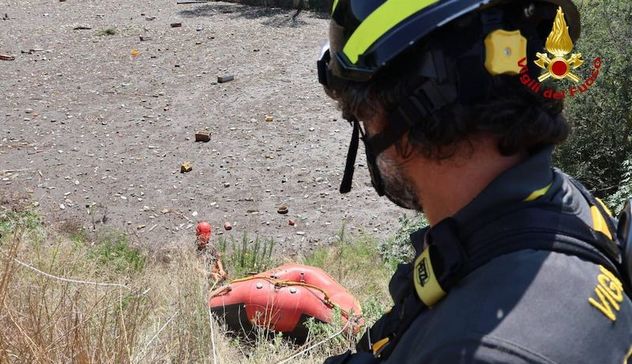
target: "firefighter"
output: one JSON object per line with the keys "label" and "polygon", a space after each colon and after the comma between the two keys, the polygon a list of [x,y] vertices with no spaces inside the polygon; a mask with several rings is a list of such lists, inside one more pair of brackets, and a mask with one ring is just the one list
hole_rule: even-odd
{"label": "firefighter", "polygon": [[571,0],[333,0],[328,44],[318,62],[319,79],[353,128],[341,190],[342,194],[351,190],[356,151],[362,139],[374,190],[399,206],[424,213],[430,225],[410,235],[416,255],[413,261],[401,264],[388,284],[394,306],[364,334],[356,349],[328,359],[327,364],[350,363],[627,363],[632,355],[632,310],[627,243],[628,217],[617,222],[605,205],[576,181],[550,164],[554,147],[566,140],[570,127],[562,114],[563,104],[561,98],[546,97],[526,81],[548,78],[548,84],[558,88],[579,63],[580,55],[572,55],[572,48],[580,33],[579,12]]}

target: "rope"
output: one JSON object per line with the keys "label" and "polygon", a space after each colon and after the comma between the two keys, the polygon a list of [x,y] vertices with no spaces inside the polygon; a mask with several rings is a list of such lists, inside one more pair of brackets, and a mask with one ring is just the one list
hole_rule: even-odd
{"label": "rope", "polygon": [[236,283],[244,282],[252,280],[261,279],[267,281],[277,287],[282,287],[297,286],[314,289],[322,293],[323,295],[322,301],[329,307],[339,309],[343,317],[349,320],[352,315],[337,304],[331,301],[329,294],[323,289],[317,286],[303,282],[298,282],[287,280],[281,280],[264,276],[256,275],[248,277],[232,280],[229,284],[219,288],[210,294],[211,298],[230,292],[232,289],[229,285]]}
{"label": "rope", "polygon": [[[211,338],[212,352],[213,360],[213,364],[217,364],[216,343],[215,345],[214,334],[213,324],[212,313],[210,307],[207,309],[209,316],[209,323]],[[212,287],[210,288],[213,289],[218,282],[214,282]]]}
{"label": "rope", "polygon": [[45,272],[38,269],[28,264],[23,262],[16,258],[13,258],[14,261],[23,266],[37,273],[49,278],[70,283],[83,284],[99,286],[104,286],[117,287],[124,288],[131,291],[131,289],[125,285],[117,283],[104,283],[88,281],[79,280],[75,279],[56,276]]}
{"label": "rope", "polygon": [[347,326],[349,325],[350,321],[346,321],[348,322],[342,327],[343,328],[329,337],[322,340],[294,354],[287,358],[283,359],[280,361],[275,364],[283,364],[288,362],[296,357],[305,353],[331,340],[340,335],[346,330],[347,330]]}
{"label": "rope", "polygon": [[165,323],[156,333],[149,341],[141,352],[142,356],[141,356],[134,362],[138,363],[146,356],[148,352],[146,351],[150,346],[152,343],[167,326],[179,313],[179,311],[176,311]]}

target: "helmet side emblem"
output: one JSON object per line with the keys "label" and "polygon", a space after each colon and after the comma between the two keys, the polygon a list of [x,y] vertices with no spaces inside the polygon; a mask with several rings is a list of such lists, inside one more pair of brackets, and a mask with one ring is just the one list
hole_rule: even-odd
{"label": "helmet side emblem", "polygon": [[[562,8],[558,7],[552,30],[546,40],[545,47],[548,53],[542,53],[536,53],[537,59],[533,62],[544,71],[537,79],[541,82],[551,77],[558,79],[568,78],[575,82],[580,82],[579,77],[571,72],[571,69],[576,69],[584,63],[581,53],[572,53],[568,59],[564,57],[571,52],[573,48],[573,43],[569,33]],[[553,55],[553,58],[549,58],[548,52]]]}

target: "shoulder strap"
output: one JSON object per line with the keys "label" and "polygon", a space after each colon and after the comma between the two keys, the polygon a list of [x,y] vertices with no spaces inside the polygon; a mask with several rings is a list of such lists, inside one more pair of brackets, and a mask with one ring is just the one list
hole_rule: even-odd
{"label": "shoulder strap", "polygon": [[505,228],[495,229],[490,233],[483,231],[464,238],[468,243],[464,245],[468,259],[459,275],[459,279],[496,257],[522,250],[545,250],[572,255],[605,267],[615,273],[619,271],[619,265],[620,253],[616,243],[602,234],[597,232],[576,216],[545,208],[523,208],[498,220],[494,223]]}
{"label": "shoulder strap", "polygon": [[[616,243],[596,232],[578,217],[571,214],[566,214],[536,203],[530,207],[519,209],[505,215],[494,222],[498,228],[494,229],[481,229],[469,236],[461,236],[453,220],[447,219],[429,231],[428,241],[431,249],[431,263],[442,290],[447,292],[467,275],[497,257],[523,250],[545,250],[575,256],[602,266],[615,274],[619,272],[617,259]],[[417,316],[428,309],[414,289],[410,288],[388,313],[378,320],[374,326],[363,336],[358,345],[358,351],[371,351],[382,360],[388,358],[400,338]],[[398,267],[398,275],[407,275],[412,283],[414,275],[418,273],[412,263]]]}

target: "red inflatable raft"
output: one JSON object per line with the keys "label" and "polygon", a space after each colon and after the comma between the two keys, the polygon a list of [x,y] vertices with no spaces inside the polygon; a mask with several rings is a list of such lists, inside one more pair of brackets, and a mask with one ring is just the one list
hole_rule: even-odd
{"label": "red inflatable raft", "polygon": [[276,332],[280,332],[301,342],[306,341],[308,330],[304,324],[306,320],[312,317],[319,321],[327,323],[331,322],[334,308],[338,308],[344,321],[355,331],[361,324],[361,309],[358,301],[349,292],[326,273],[318,268],[296,264],[287,264],[277,268],[252,276],[232,281],[229,285],[220,288],[210,293],[209,304],[212,312],[225,319],[228,327],[236,332],[251,333],[253,326],[266,327]]}

